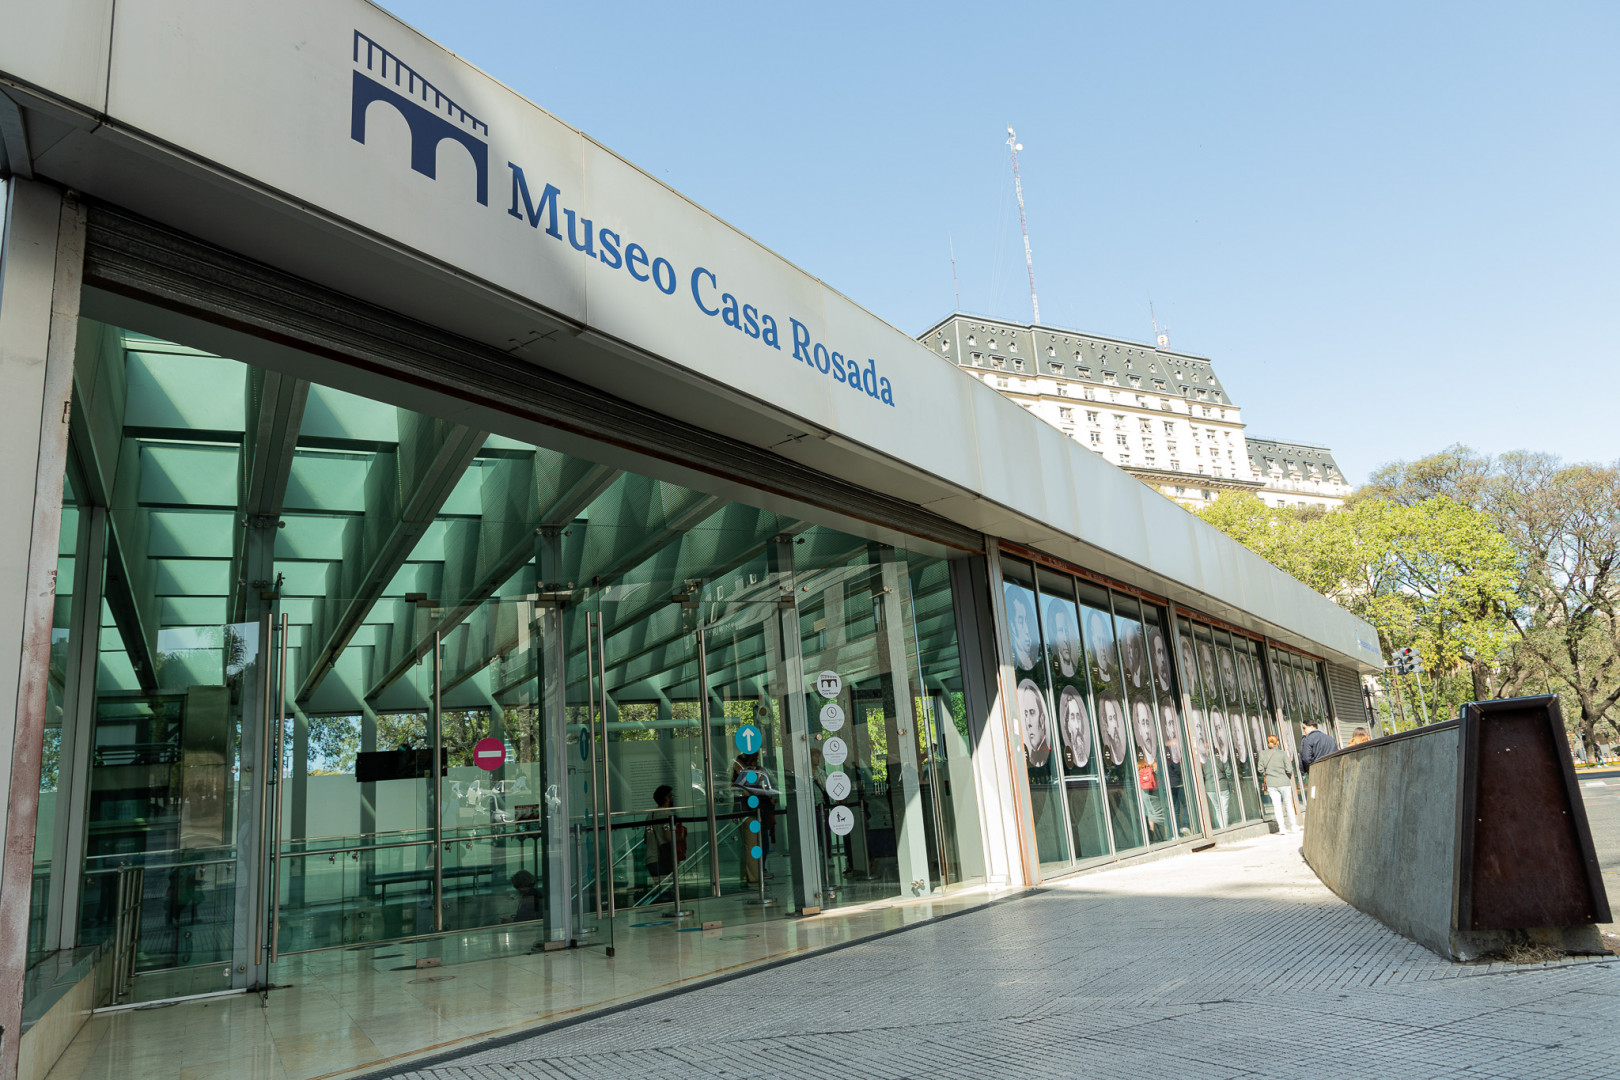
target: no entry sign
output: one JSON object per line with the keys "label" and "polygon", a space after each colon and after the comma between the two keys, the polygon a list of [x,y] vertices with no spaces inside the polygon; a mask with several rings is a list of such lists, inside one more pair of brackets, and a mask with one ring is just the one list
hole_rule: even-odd
{"label": "no entry sign", "polygon": [[500,768],[506,762],[507,748],[503,740],[492,737],[487,737],[474,744],[474,761],[479,768],[492,772]]}

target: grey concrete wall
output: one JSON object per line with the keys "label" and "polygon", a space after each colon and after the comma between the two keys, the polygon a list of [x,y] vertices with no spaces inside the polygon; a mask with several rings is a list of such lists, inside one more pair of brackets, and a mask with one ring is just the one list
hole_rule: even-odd
{"label": "grey concrete wall", "polygon": [[1317,762],[1309,772],[1303,855],[1322,881],[1343,899],[1398,932],[1446,956],[1455,956],[1451,930],[1457,801],[1459,730],[1455,722],[1364,745]]}

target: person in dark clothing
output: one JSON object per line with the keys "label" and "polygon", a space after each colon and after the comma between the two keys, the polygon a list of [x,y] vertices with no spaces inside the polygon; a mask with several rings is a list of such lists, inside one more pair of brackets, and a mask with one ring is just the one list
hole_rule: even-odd
{"label": "person in dark clothing", "polygon": [[659,879],[674,872],[680,861],[685,856],[686,842],[686,827],[678,822],[674,808],[673,788],[667,784],[658,786],[653,795],[656,810],[649,816],[645,832],[645,857],[650,878]]}
{"label": "person in dark clothing", "polygon": [[519,870],[510,879],[518,898],[516,906],[512,914],[502,921],[515,922],[538,920],[543,916],[540,907],[541,898],[536,886],[537,882],[534,874],[526,870]]}
{"label": "person in dark clothing", "polygon": [[1340,748],[1333,736],[1319,729],[1316,723],[1308,720],[1303,723],[1305,734],[1299,744],[1298,757],[1302,786],[1306,783],[1311,765],[1316,761]]}

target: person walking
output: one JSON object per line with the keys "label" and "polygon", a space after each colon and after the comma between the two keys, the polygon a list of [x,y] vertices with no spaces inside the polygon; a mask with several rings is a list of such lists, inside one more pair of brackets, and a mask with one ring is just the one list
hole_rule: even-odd
{"label": "person walking", "polygon": [[1292,786],[1295,773],[1295,767],[1288,754],[1279,747],[1279,741],[1277,735],[1267,735],[1267,749],[1261,752],[1258,763],[1265,786],[1270,798],[1279,828],[1285,833],[1291,834],[1300,831],[1294,805]]}
{"label": "person walking", "polygon": [[1318,723],[1313,720],[1307,720],[1303,722],[1305,733],[1299,744],[1298,758],[1300,783],[1302,791],[1304,810],[1308,812],[1308,800],[1310,789],[1308,778],[1311,766],[1314,762],[1339,749],[1338,745],[1333,736],[1321,730]]}

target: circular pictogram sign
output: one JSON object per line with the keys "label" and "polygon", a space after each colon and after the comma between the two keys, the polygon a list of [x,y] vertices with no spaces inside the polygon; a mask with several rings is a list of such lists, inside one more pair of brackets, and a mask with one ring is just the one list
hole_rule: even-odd
{"label": "circular pictogram sign", "polygon": [[851,789],[851,782],[849,776],[844,771],[834,771],[827,776],[825,785],[828,796],[835,801],[841,801],[849,796]]}
{"label": "circular pictogram sign", "polygon": [[816,687],[818,692],[825,699],[835,699],[842,690],[842,681],[840,676],[837,672],[830,670],[824,670],[817,676]]}
{"label": "circular pictogram sign", "polygon": [[853,829],[854,825],[854,816],[849,807],[840,805],[835,807],[829,812],[828,819],[829,828],[836,836],[848,836]]}
{"label": "circular pictogram sign", "polygon": [[507,745],[502,739],[487,736],[476,743],[474,749],[474,762],[481,769],[492,772],[499,769],[507,762]]}

